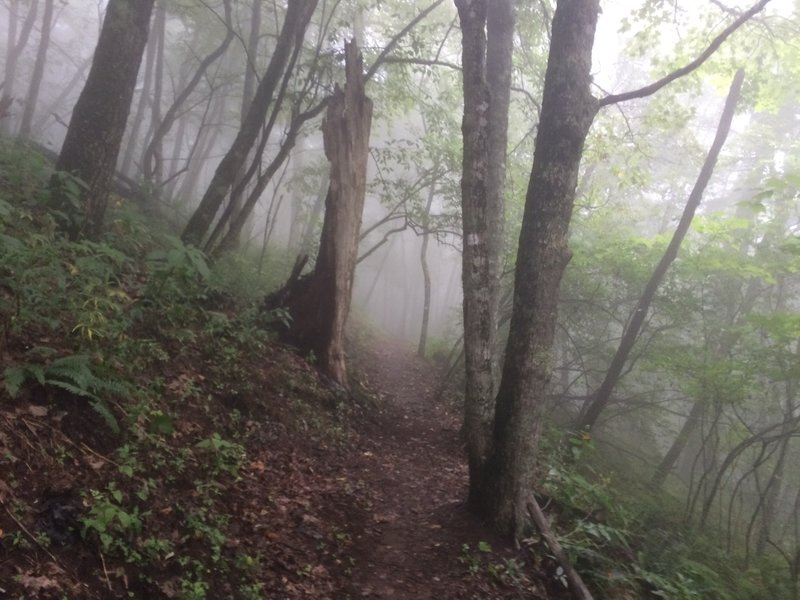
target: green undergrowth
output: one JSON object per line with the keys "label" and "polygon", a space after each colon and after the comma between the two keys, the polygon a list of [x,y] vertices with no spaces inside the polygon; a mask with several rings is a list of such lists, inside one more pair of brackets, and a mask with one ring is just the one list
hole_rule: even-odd
{"label": "green undergrowth", "polygon": [[102,240],[69,242],[58,231],[59,214],[48,207],[47,185],[52,169],[42,157],[4,141],[0,145],[0,354],[3,367],[0,376],[0,587],[7,597],[90,597],[263,598],[264,559],[237,533],[232,494],[243,489],[246,472],[265,470],[254,453],[265,445],[279,446],[296,437],[336,444],[346,434],[345,404],[320,382],[312,367],[274,342],[264,322],[284,316],[260,314],[256,307],[259,296],[279,282],[286,261],[227,259],[212,268],[201,252],[148,222],[129,203],[113,196]]}
{"label": "green undergrowth", "polygon": [[559,541],[586,582],[604,598],[663,598],[673,600],[766,600],[791,597],[790,585],[786,579],[784,566],[768,558],[746,570],[735,548],[729,549],[725,540],[710,530],[698,531],[684,521],[682,504],[666,493],[646,485],[629,470],[625,472],[605,461],[588,435],[568,440],[568,452],[563,451],[563,433],[553,431],[549,437],[551,444],[545,444],[547,472],[544,476],[544,488],[550,512],[555,515]]}

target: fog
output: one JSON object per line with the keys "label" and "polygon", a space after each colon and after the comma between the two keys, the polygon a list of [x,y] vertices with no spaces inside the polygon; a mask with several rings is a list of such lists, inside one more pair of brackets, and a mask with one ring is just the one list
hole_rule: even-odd
{"label": "fog", "polygon": [[[638,299],[674,231],[713,140],[730,82],[737,67],[746,69],[745,88],[731,130],[686,239],[659,288],[618,386],[592,440],[614,468],[670,490],[687,523],[716,529],[750,559],[764,556],[798,587],[800,473],[793,466],[800,457],[798,270],[800,97],[797,3],[774,1],[765,12],[729,39],[701,68],[651,96],[605,108],[596,118],[584,151],[571,230],[572,259],[562,282],[548,419],[567,428],[592,399],[631,319]],[[362,41],[365,67],[384,60],[366,87],[375,104],[367,190],[350,324],[418,346],[426,291],[421,255],[428,264],[431,292],[426,355],[456,361],[462,338],[461,223],[461,39],[455,7],[445,3],[398,41],[386,58],[380,53],[427,3],[399,1],[322,3],[313,19],[283,105],[255,163],[261,177],[288,139],[292,118],[309,110],[342,82],[342,42],[355,32]],[[257,55],[247,56],[253,16],[251,1],[233,3],[233,42],[199,79],[160,145],[160,177],[145,178],[142,158],[159,120],[226,32],[223,2],[167,2],[161,48],[151,33],[118,163],[120,174],[141,193],[139,203],[180,233],[241,126],[246,70],[251,63],[258,82],[273,52],[283,8],[264,5]],[[603,2],[593,61],[593,92],[598,98],[643,87],[691,60],[749,3],[648,2]],[[328,180],[319,115],[303,123],[290,152],[268,179],[241,237],[238,252],[267,265],[274,287],[286,279],[298,256],[316,253]],[[510,121],[501,319],[506,336],[519,232],[538,122],[553,2],[519,3]],[[90,65],[104,10],[104,1],[56,1],[50,43],[28,140],[57,154]],[[0,125],[5,136],[18,136],[41,39],[42,1],[5,0],[0,3],[5,107]],[[34,5],[39,5],[27,42],[19,38]]]}

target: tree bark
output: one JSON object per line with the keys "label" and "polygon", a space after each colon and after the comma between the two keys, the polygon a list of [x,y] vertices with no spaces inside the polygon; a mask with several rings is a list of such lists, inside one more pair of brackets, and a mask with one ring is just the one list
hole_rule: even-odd
{"label": "tree bark", "polygon": [[348,386],[344,349],[344,331],[349,310],[366,186],[367,163],[372,112],[372,102],[365,94],[361,55],[355,42],[345,44],[346,82],[344,91],[338,88],[330,100],[323,126],[325,154],[332,166],[319,252],[314,270],[310,275],[291,284],[284,293],[285,305],[293,317],[287,334],[288,339],[305,351],[315,353],[321,370],[342,386]]}
{"label": "tree bark", "polygon": [[462,259],[464,342],[465,354],[465,397],[464,432],[466,440],[470,479],[469,503],[475,510],[482,511],[476,504],[482,502],[483,470],[491,449],[491,435],[497,370],[495,356],[497,340],[498,299],[501,263],[507,135],[514,25],[513,0],[456,0],[461,25],[464,102],[462,129],[464,144],[461,182],[463,239]]}
{"label": "tree bark", "polygon": [[30,137],[32,124],[47,58],[47,54],[51,37],[51,32],[54,10],[54,0],[45,0],[45,4],[41,28],[41,35],[24,109],[19,131],[19,136],[23,138]]}
{"label": "tree bark", "polygon": [[87,81],[75,107],[56,167],[59,172],[65,172],[82,180],[87,186],[79,192],[79,198],[71,197],[63,178],[57,172],[52,181],[53,201],[67,216],[63,228],[73,240],[85,235],[94,238],[101,234],[108,195],[130,107],[138,72],[147,38],[154,0],[110,0]]}
{"label": "tree bark", "polygon": [[740,94],[745,72],[739,70],[734,77],[714,140],[671,240],[665,252],[647,283],[625,330],[617,350],[601,385],[589,404],[585,406],[578,423],[579,428],[591,429],[610,400],[613,390],[619,379],[626,361],[634,346],[656,292],[667,271],[677,255],[683,240],[687,234],[706,187],[710,180],[720,152],[727,138]]}
{"label": "tree bark", "polygon": [[317,0],[296,0],[289,3],[285,19],[273,54],[266,72],[259,85],[253,100],[241,127],[231,147],[221,161],[198,207],[187,224],[182,236],[185,242],[200,246],[232,187],[240,168],[254,144],[268,112],[288,61],[295,47],[301,43],[307,26],[317,4]]}
{"label": "tree bark", "polygon": [[555,331],[560,281],[571,256],[567,246],[568,228],[574,202],[580,161],[585,140],[598,107],[598,101],[590,94],[592,49],[600,0],[563,0],[558,3],[553,20],[548,64],[545,78],[541,113],[518,248],[513,308],[502,376],[497,397],[492,451],[473,505],[503,533],[520,536],[527,518],[526,499],[532,486],[542,414],[546,400],[551,368],[550,354]]}

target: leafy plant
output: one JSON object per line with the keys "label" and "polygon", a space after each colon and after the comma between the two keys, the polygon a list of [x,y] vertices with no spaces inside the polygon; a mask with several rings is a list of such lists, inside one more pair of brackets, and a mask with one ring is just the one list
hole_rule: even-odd
{"label": "leafy plant", "polygon": [[92,533],[97,534],[104,551],[121,550],[130,559],[138,558],[138,554],[130,548],[130,543],[142,529],[142,518],[139,512],[138,508],[128,509],[123,508],[123,494],[112,481],[105,492],[94,490],[89,490],[88,495],[89,508],[88,515],[82,518],[83,532],[84,537]]}
{"label": "leafy plant", "polygon": [[11,397],[16,397],[26,382],[34,382],[44,387],[53,387],[65,390],[76,396],[88,399],[91,406],[105,421],[116,434],[120,429],[118,421],[99,394],[106,393],[124,397],[130,391],[127,385],[118,379],[99,376],[94,372],[90,357],[85,355],[71,355],[55,359],[46,365],[31,363],[12,366],[5,369],[4,376],[6,389]]}
{"label": "leafy plant", "polygon": [[222,438],[216,431],[212,436],[197,443],[196,447],[205,451],[210,457],[212,461],[212,471],[214,474],[225,473],[237,477],[245,457],[245,451],[242,445],[237,443],[228,441]]}

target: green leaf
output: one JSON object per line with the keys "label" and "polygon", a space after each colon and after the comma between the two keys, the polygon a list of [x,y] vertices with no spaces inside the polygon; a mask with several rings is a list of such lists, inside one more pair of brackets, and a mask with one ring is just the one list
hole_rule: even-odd
{"label": "green leaf", "polygon": [[26,379],[26,369],[23,367],[7,367],[4,372],[5,387],[9,395],[13,398],[17,396]]}

